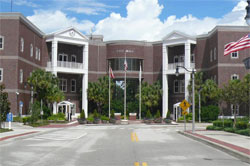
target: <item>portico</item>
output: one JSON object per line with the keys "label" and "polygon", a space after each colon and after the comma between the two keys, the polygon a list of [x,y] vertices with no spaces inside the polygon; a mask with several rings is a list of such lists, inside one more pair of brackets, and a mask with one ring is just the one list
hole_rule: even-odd
{"label": "portico", "polygon": [[[196,39],[190,36],[183,33],[177,31],[173,31],[173,32],[167,35],[163,40],[163,66],[162,78],[163,82],[163,96],[162,100],[163,106],[162,117],[165,118],[169,109],[173,109],[173,104],[179,102],[185,98],[188,102],[189,99],[188,85],[190,81],[191,77],[190,73],[186,72],[185,70],[180,68],[179,73],[185,77],[179,77],[179,78],[175,77],[176,66],[185,66],[188,70],[192,70],[195,66],[195,56],[194,52],[196,41]],[[169,94],[173,94],[170,102]],[[173,90],[168,88],[173,86]],[[177,100],[173,100],[174,97]],[[180,78],[183,78],[181,81]]]}

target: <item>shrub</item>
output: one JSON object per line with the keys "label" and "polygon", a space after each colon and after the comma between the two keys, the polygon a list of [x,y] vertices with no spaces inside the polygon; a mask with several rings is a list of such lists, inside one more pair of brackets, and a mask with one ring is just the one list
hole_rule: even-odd
{"label": "shrub", "polygon": [[111,114],[110,117],[111,119],[115,119],[115,114],[114,116],[115,111],[113,110],[111,110]]}
{"label": "shrub", "polygon": [[215,120],[217,121],[213,121],[213,126],[216,127],[223,127],[223,122],[220,120]]}
{"label": "shrub", "polygon": [[168,119],[170,119],[170,110],[168,110],[166,117]]}
{"label": "shrub", "polygon": [[149,109],[146,114],[146,119],[151,119],[152,117],[152,115]]}
{"label": "shrub", "polygon": [[224,128],[224,131],[234,133],[235,131],[235,129],[231,127],[232,128],[227,127],[229,128]]}
{"label": "shrub", "polygon": [[236,124],[236,128],[239,129],[244,130],[242,129],[247,129],[248,122],[242,121],[238,121]]}
{"label": "shrub", "polygon": [[156,119],[161,118],[161,115],[159,110],[158,110],[155,116]]}
{"label": "shrub", "polygon": [[250,129],[245,129],[241,130],[236,130],[235,133],[243,135],[250,136]]}
{"label": "shrub", "polygon": [[[229,128],[233,127],[233,123],[232,120],[224,120],[224,128]],[[222,122],[223,122],[223,121],[222,120]]]}
{"label": "shrub", "polygon": [[28,123],[30,123],[31,119],[30,117],[23,117],[22,120],[23,124],[26,125]]}
{"label": "shrub", "polygon": [[250,129],[250,123],[248,123],[247,126],[248,129]]}
{"label": "shrub", "polygon": [[22,122],[22,118],[20,117],[13,117],[13,122]]}
{"label": "shrub", "polygon": [[98,114],[96,109],[95,108],[93,115],[94,120],[95,119],[99,119],[99,114]]}
{"label": "shrub", "polygon": [[218,106],[210,105],[208,106],[202,107],[201,110],[201,117],[202,121],[211,121],[211,120],[213,121],[218,119],[219,112],[219,108]]}
{"label": "shrub", "polygon": [[109,118],[105,116],[101,116],[101,120],[104,121],[109,121]]}
{"label": "shrub", "polygon": [[215,130],[215,127],[212,125],[210,125],[206,127],[206,130]]}
{"label": "shrub", "polygon": [[65,115],[62,113],[57,113],[59,114],[55,114],[47,118],[47,120],[60,121],[58,120],[62,121],[65,120]]}
{"label": "shrub", "polygon": [[83,109],[80,114],[80,119],[85,119],[85,114],[84,109]]}
{"label": "shrub", "polygon": [[94,117],[93,116],[89,116],[87,119],[87,121],[93,123],[94,121]]}

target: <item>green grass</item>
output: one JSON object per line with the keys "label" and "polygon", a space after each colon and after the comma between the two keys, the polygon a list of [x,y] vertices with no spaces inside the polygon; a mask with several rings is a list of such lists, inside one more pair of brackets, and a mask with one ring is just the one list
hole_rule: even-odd
{"label": "green grass", "polygon": [[36,123],[29,124],[29,126],[36,127],[44,126],[49,125],[48,121],[40,121],[38,122],[34,122]]}
{"label": "green grass", "polygon": [[11,130],[8,129],[0,128],[0,133],[12,131],[14,130],[10,129]]}

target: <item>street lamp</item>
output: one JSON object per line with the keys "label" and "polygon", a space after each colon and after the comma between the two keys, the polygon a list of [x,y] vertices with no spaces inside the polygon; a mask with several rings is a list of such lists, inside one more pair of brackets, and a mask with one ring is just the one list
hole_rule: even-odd
{"label": "street lamp", "polygon": [[183,66],[178,66],[177,64],[176,69],[176,73],[175,73],[178,78],[179,74],[179,68],[183,68],[184,69],[192,74],[192,99],[193,97],[192,102],[192,131],[194,134],[195,130],[195,90],[194,85],[195,77],[194,79],[195,70],[193,67],[192,71],[189,70]]}
{"label": "street lamp", "polygon": [[246,7],[246,13],[247,11],[245,19],[247,24],[250,26],[250,0],[247,0],[248,5]]}
{"label": "street lamp", "polygon": [[18,117],[19,115],[19,104],[18,100],[19,92],[16,92],[17,100],[17,112],[16,110]]}
{"label": "street lamp", "polygon": [[199,123],[201,123],[201,95],[200,94],[202,90],[202,88],[200,88],[198,92],[199,96]]}

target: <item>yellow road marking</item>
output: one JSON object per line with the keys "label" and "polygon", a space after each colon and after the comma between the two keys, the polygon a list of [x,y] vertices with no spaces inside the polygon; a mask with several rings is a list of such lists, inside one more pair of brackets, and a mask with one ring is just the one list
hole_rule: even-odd
{"label": "yellow road marking", "polygon": [[138,137],[136,133],[132,132],[131,135],[131,141],[134,142],[136,141],[137,143],[139,141]]}
{"label": "yellow road marking", "polygon": [[142,166],[148,166],[146,162],[144,162],[143,161]]}
{"label": "yellow road marking", "polygon": [[140,166],[139,162],[135,162],[134,165],[135,166]]}

